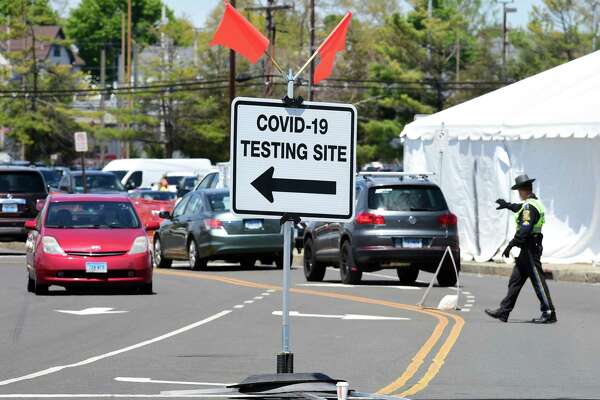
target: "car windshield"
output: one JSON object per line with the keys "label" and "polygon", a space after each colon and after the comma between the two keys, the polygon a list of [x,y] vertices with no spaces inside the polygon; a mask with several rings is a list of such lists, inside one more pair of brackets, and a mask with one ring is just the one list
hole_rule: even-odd
{"label": "car windshield", "polygon": [[[119,191],[125,191],[124,187],[120,181],[115,175],[111,174],[86,174],[86,186],[88,192]],[[74,178],[75,185],[74,192],[79,193],[83,193],[82,176],[77,174]]]}
{"label": "car windshield", "polygon": [[45,192],[45,185],[41,175],[36,171],[5,171],[0,173],[0,193],[38,193]]}
{"label": "car windshield", "polygon": [[152,200],[169,201],[177,199],[177,195],[175,192],[159,191],[149,191],[147,192],[137,192],[132,195],[132,197],[147,200]]}
{"label": "car windshield", "polygon": [[195,177],[185,177],[183,183],[183,187],[188,188],[192,188],[196,185],[197,181],[197,178]]}
{"label": "car windshield", "polygon": [[59,170],[44,169],[40,170],[47,184],[51,186],[58,186],[58,184],[61,178],[62,174]]}
{"label": "car windshield", "polygon": [[50,203],[46,220],[46,227],[51,228],[71,228],[75,229],[94,228],[129,229],[135,229],[141,226],[131,204],[127,202],[85,201],[74,201],[70,202]]}
{"label": "car windshield", "polygon": [[119,170],[115,171],[106,171],[113,174],[120,180],[122,180],[127,173],[129,171],[123,170]]}
{"label": "car windshield", "polygon": [[222,193],[218,193],[208,194],[207,197],[211,210],[216,212],[220,212],[229,211],[231,202],[230,201],[230,195],[227,191]]}
{"label": "car windshield", "polygon": [[374,187],[369,190],[368,207],[373,210],[388,211],[442,211],[447,210],[447,206],[441,191],[438,187],[430,186],[418,186],[420,185],[410,186],[405,185],[401,186],[392,186]]}

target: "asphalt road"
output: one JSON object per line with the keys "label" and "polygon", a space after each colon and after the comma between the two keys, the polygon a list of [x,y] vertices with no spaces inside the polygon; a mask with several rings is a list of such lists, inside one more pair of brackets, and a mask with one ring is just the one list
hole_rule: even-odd
{"label": "asphalt road", "polygon": [[[291,344],[297,372],[320,371],[349,381],[352,388],[415,398],[599,398],[598,374],[600,315],[600,286],[562,282],[549,282],[560,322],[545,327],[526,322],[538,314],[537,300],[528,284],[507,325],[488,318],[482,309],[495,306],[506,290],[506,278],[463,274],[462,311],[443,312],[414,306],[424,293],[425,280],[432,275],[422,273],[417,286],[400,287],[392,270],[366,275],[364,285],[356,287],[340,286],[337,270],[328,271],[324,284],[306,284],[298,267],[293,273]],[[155,271],[155,295],[140,295],[114,291],[72,294],[54,288],[50,295],[38,297],[26,292],[24,257],[0,257],[0,271],[4,288],[0,291],[0,398],[30,395],[65,398],[88,394],[90,399],[111,394],[138,394],[141,398],[212,387],[204,384],[237,382],[250,374],[275,372],[275,354],[280,350],[280,317],[275,315],[281,306],[280,285],[281,271],[263,267],[248,271],[235,266],[213,265],[205,272],[190,271],[183,267]],[[435,306],[443,296],[454,293],[451,289],[434,287],[427,304]]]}

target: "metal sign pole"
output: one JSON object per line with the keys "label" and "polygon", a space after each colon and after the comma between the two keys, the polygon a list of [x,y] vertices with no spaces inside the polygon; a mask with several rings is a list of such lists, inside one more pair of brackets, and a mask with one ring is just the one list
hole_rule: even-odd
{"label": "metal sign pole", "polygon": [[[283,263],[282,317],[282,352],[277,357],[277,373],[293,373],[293,354],[290,349],[289,314],[289,294],[291,267],[291,240],[292,222],[287,215],[282,218],[283,224],[282,223],[284,236]],[[290,70],[287,77],[288,80],[287,93],[288,98],[294,99],[294,77],[292,71]]]}

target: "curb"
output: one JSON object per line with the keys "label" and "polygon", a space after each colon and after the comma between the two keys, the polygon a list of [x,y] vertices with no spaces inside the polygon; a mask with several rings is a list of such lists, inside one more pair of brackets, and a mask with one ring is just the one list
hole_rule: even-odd
{"label": "curb", "polygon": [[[579,271],[575,269],[555,269],[546,267],[548,268],[544,268],[544,274],[547,279],[558,281],[563,281],[585,283],[600,283],[600,268],[596,271],[588,271],[590,270]],[[461,262],[461,272],[474,273],[507,277],[511,275],[513,264],[499,265],[493,265],[481,263],[475,263]]]}

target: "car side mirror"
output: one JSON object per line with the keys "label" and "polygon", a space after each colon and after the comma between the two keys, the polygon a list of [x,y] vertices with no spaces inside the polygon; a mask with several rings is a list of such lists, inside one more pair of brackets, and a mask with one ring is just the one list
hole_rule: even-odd
{"label": "car side mirror", "polygon": [[125,187],[127,190],[131,190],[136,189],[136,184],[132,181],[128,181],[125,186]]}
{"label": "car side mirror", "polygon": [[39,213],[43,208],[46,200],[44,199],[37,199],[36,204],[36,209]]}
{"label": "car side mirror", "polygon": [[171,219],[171,215],[169,211],[160,211],[158,215],[161,219]]}
{"label": "car side mirror", "polygon": [[30,220],[26,220],[24,225],[25,229],[30,230],[36,230],[37,228],[37,221],[34,219],[28,219]]}
{"label": "car side mirror", "polygon": [[147,231],[154,231],[159,229],[160,227],[160,223],[157,221],[150,221],[145,224],[145,227]]}

